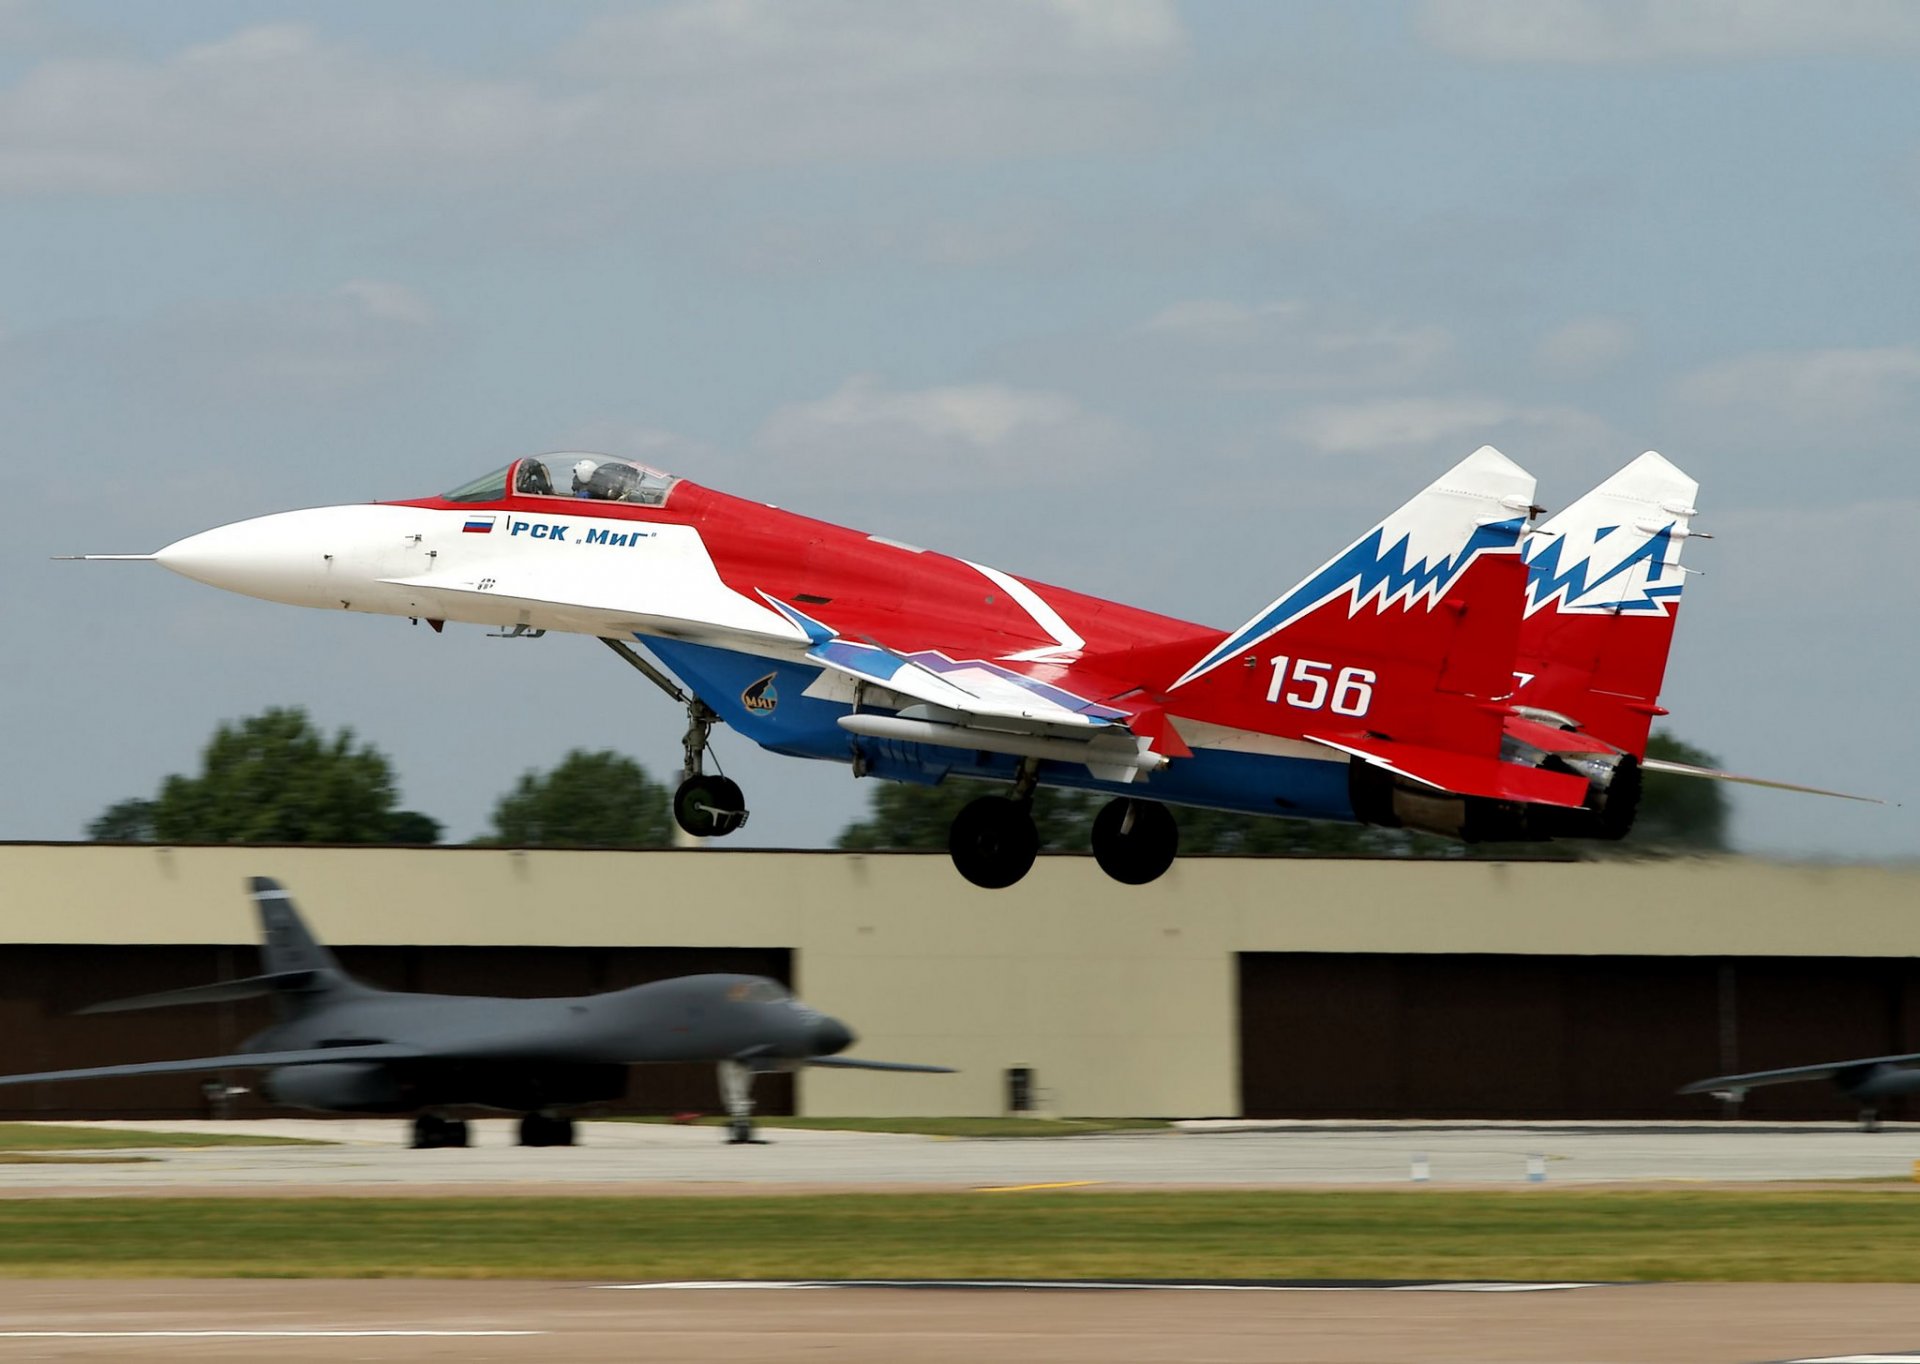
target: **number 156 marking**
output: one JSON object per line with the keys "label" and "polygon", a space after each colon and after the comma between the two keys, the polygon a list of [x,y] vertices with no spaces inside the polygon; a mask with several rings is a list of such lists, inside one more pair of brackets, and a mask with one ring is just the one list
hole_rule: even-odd
{"label": "number 156 marking", "polygon": [[1335,713],[1355,717],[1365,715],[1370,707],[1377,675],[1374,671],[1355,667],[1342,667],[1335,676],[1332,663],[1280,655],[1271,659],[1273,671],[1266,696],[1267,702],[1276,703],[1284,699],[1290,706],[1310,710],[1328,709]]}

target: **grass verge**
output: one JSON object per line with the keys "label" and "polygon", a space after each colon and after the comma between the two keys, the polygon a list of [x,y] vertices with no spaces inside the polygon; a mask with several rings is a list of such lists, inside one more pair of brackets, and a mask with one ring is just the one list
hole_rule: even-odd
{"label": "grass verge", "polygon": [[[944,1117],[852,1118],[757,1116],[755,1125],[770,1128],[820,1130],[978,1138],[1039,1138],[1109,1133],[1166,1130],[1172,1126],[1167,1120],[1122,1118],[1065,1118],[1055,1119],[972,1117]],[[722,1115],[696,1118],[695,1125],[722,1126],[728,1120]],[[642,1117],[622,1120],[665,1124],[678,1120],[662,1117]]]}
{"label": "grass verge", "polygon": [[108,1128],[91,1126],[47,1126],[25,1123],[0,1123],[0,1152],[198,1148],[223,1146],[328,1145],[333,1143],[297,1138],[240,1134],[231,1135]]}
{"label": "grass verge", "polygon": [[1879,1192],[1427,1192],[901,1194],[716,1198],[0,1199],[0,1277],[497,1277],[606,1280],[783,1277],[1231,1277],[1920,1282],[1920,1225],[1910,1197]]}

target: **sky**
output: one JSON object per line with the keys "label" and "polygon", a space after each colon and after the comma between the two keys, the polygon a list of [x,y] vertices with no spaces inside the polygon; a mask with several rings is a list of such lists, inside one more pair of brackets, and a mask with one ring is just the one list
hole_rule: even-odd
{"label": "sky", "polygon": [[[8,726],[0,839],[74,839],[107,806],[190,770],[219,722],[291,704],[389,754],[406,804],[471,838],[515,779],[578,748],[617,748],[671,779],[683,717],[589,639],[504,640],[236,598],[144,565],[53,562],[54,554],[149,551],[208,526],[293,507],[431,495],[532,451],[585,448],[636,456],[708,485],[1226,629],[1245,619],[1474,447],[1491,442],[1538,476],[1541,502],[1562,507],[1644,449],[1658,449],[1702,482],[1690,578],[1664,697],[1670,730],[1735,771],[1886,797],[1882,807],[1740,788],[1735,841],[1756,854],[1850,860],[1917,856],[1920,476],[1920,7],[1897,0],[1449,0],[1271,5],[1260,0],[678,0],[657,4],[208,0],[176,5],[0,0],[0,427],[12,452],[0,684]],[[864,809],[868,788],[842,767],[775,758],[722,731],[715,752],[754,806],[736,846],[822,846]]]}

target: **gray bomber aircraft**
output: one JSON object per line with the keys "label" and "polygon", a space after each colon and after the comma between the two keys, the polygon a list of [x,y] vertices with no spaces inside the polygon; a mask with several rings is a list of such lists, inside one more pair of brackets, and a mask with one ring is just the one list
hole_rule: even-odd
{"label": "gray bomber aircraft", "polygon": [[102,1013],[270,996],[277,1021],[232,1055],[0,1076],[0,1086],[119,1076],[264,1069],[260,1092],[275,1103],[332,1112],[419,1113],[414,1122],[415,1147],[466,1146],[467,1124],[433,1111],[450,1106],[478,1106],[521,1112],[520,1145],[572,1145],[573,1121],[556,1110],[620,1098],[633,1064],[698,1061],[717,1063],[732,1143],[753,1142],[751,1083],[755,1072],[813,1067],[951,1073],[948,1067],[856,1059],[838,1055],[856,1039],[846,1024],[809,1008],[770,978],[731,974],[695,974],[588,996],[532,999],[391,992],[351,979],[305,925],[286,892],[271,878],[249,881],[261,925],[263,975],[105,1002],[78,1011]]}
{"label": "gray bomber aircraft", "polygon": [[1871,1132],[1879,1129],[1879,1105],[1885,1100],[1920,1091],[1920,1053],[1867,1058],[1708,1078],[1682,1087],[1677,1093],[1716,1093],[1737,1101],[1750,1088],[1766,1085],[1828,1079],[1845,1095],[1859,1106],[1862,1130]]}

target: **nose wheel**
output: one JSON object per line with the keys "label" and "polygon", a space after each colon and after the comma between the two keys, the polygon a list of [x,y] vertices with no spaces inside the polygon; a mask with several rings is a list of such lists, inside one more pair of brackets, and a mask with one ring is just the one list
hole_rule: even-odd
{"label": "nose wheel", "polygon": [[1126,885],[1141,885],[1153,881],[1169,869],[1178,851],[1178,828],[1170,812],[1158,802],[1122,797],[1112,800],[1099,811],[1091,829],[1091,846],[1097,863],[1109,877]]}
{"label": "nose wheel", "polygon": [[674,684],[665,674],[618,639],[602,638],[601,642],[677,702],[686,706],[689,724],[683,738],[683,776],[671,803],[676,822],[685,833],[697,838],[721,837],[740,829],[750,816],[740,786],[723,775],[704,773],[710,730],[720,717],[698,697]]}
{"label": "nose wheel", "polygon": [[676,822],[689,835],[700,838],[720,837],[735,831],[746,822],[748,815],[743,794],[738,784],[721,775],[696,773],[681,781],[673,797],[673,811]]}
{"label": "nose wheel", "polygon": [[754,1103],[751,1091],[753,1072],[748,1064],[735,1060],[722,1060],[717,1067],[721,1096],[729,1117],[727,1144],[769,1144],[757,1136],[752,1118]]}

